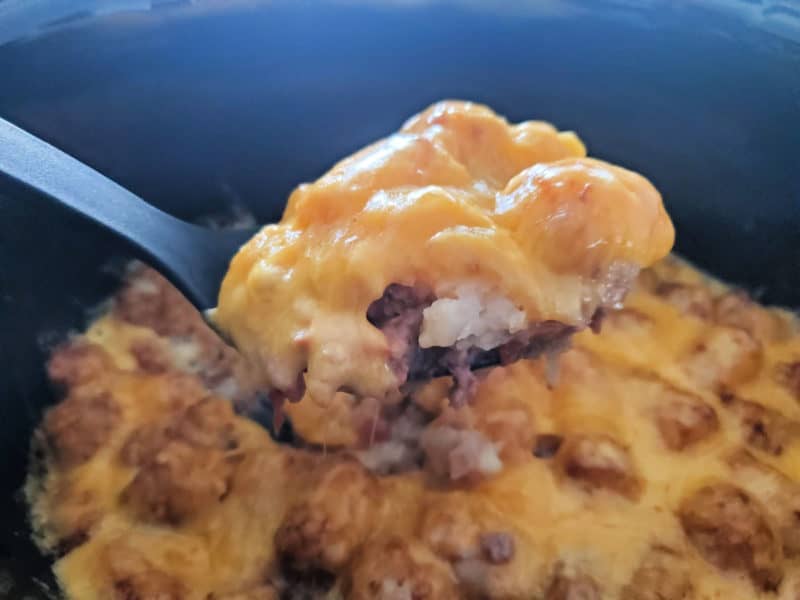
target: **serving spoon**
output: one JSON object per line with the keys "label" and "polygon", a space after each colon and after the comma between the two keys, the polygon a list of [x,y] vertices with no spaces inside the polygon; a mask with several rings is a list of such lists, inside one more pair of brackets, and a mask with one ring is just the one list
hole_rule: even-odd
{"label": "serving spoon", "polygon": [[[128,249],[132,246],[144,260],[161,272],[204,316],[209,324],[227,344],[234,345],[208,318],[208,310],[216,306],[220,286],[234,253],[257,232],[255,228],[231,230],[206,228],[182,221],[156,208],[90,167],[37,137],[0,118],[0,174],[18,182],[59,204],[93,221],[115,236]],[[408,381],[421,381],[451,373],[439,361],[442,349],[433,348],[420,351],[410,366]],[[467,364],[472,371],[504,363],[503,357],[497,349],[471,352]],[[525,355],[529,356],[541,354],[552,340],[547,336],[542,340],[534,340]]]}
{"label": "serving spoon", "polygon": [[129,245],[147,262],[162,273],[202,313],[216,306],[219,289],[232,257],[241,245],[254,235],[257,229],[212,229],[185,222],[158,209],[90,167],[37,137],[0,118],[0,173],[32,189],[53,201],[93,221],[116,236],[124,244]]}

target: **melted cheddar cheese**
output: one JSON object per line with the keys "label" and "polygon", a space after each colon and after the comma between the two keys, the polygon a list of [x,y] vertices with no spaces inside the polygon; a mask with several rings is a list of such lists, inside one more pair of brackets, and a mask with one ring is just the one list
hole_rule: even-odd
{"label": "melted cheddar cheese", "polygon": [[[304,402],[289,408],[298,447],[277,443],[255,423],[230,411],[230,405],[181,362],[154,361],[153,354],[187,331],[139,312],[115,309],[52,357],[51,377],[67,386],[66,398],[46,416],[38,438],[47,455],[44,476],[32,476],[27,489],[43,547],[60,552],[55,568],[67,597],[81,600],[136,599],[398,598],[469,598],[673,600],[796,600],[800,591],[800,329],[792,314],[763,308],[678,261],[670,258],[642,274],[624,309],[607,315],[601,335],[578,334],[574,348],[562,355],[557,383],[541,362],[523,362],[490,371],[481,381],[473,406],[455,412],[446,405],[446,386],[435,380],[406,401],[424,416],[422,437],[464,419],[490,441],[504,465],[498,473],[453,481],[430,470],[430,454],[391,474],[371,473],[355,458],[370,450],[357,441],[361,403],[348,395],[325,407]],[[161,296],[174,293],[160,280]],[[188,315],[191,307],[169,296]],[[216,355],[198,350],[201,362]],[[248,394],[243,384],[236,402]]]}
{"label": "melted cheddar cheese", "polygon": [[452,297],[460,283],[477,282],[491,293],[509,300],[528,322],[554,321],[584,327],[603,297],[605,284],[621,266],[646,267],[665,255],[673,245],[674,231],[657,191],[641,175],[586,157],[584,146],[572,132],[560,132],[542,121],[511,125],[484,106],[460,102],[441,102],[408,121],[399,132],[340,162],[314,183],[299,186],[291,196],[281,222],[264,227],[234,258],[222,286],[214,319],[263,376],[262,385],[279,390],[291,389],[302,376],[310,396],[323,403],[341,388],[378,399],[397,395],[398,377],[387,362],[389,351],[385,335],[367,320],[367,309],[392,284],[425,287],[438,298]]}

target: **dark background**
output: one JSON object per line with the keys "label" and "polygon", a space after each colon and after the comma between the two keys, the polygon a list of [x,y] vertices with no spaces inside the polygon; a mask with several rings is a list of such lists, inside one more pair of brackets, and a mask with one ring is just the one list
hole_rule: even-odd
{"label": "dark background", "polygon": [[[661,190],[678,229],[677,250],[709,271],[759,294],[765,301],[800,307],[800,11],[795,3],[743,1],[693,3],[664,1],[568,2],[385,2],[233,2],[223,11],[217,3],[152,2],[142,10],[111,10],[117,2],[105,3],[105,15],[92,14],[97,2],[53,2],[51,12],[16,0],[0,1],[0,115],[57,145],[169,212],[188,219],[244,208],[262,221],[277,220],[288,192],[299,182],[315,178],[340,157],[398,127],[406,117],[441,97],[483,101],[513,120],[540,118],[579,132],[592,154],[645,173]],[[22,586],[39,589],[28,576],[47,572],[29,543],[18,501],[12,499],[23,478],[29,433],[51,396],[41,371],[48,346],[85,322],[85,310],[111,291],[116,277],[107,266],[126,254],[92,226],[0,178],[0,482],[0,578],[6,564],[18,583],[9,597],[22,597]]]}

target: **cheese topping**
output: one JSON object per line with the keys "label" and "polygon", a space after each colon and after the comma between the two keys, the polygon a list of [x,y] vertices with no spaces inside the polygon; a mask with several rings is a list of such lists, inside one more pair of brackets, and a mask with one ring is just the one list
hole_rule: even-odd
{"label": "cheese topping", "polygon": [[[602,336],[582,332],[562,358],[558,385],[548,387],[544,364],[525,361],[491,371],[480,383],[473,405],[456,411],[447,406],[444,382],[435,379],[408,399],[404,414],[341,393],[327,408],[307,401],[288,407],[300,447],[278,444],[254,422],[231,413],[229,402],[211,393],[199,378],[217,354],[197,348],[201,369],[187,375],[181,362],[155,362],[156,348],[169,349],[175,336],[197,341],[200,319],[176,326],[192,309],[160,279],[160,294],[181,308],[160,319],[123,302],[51,359],[50,376],[67,386],[67,397],[47,415],[39,435],[49,461],[43,478],[32,476],[27,489],[43,546],[60,552],[55,571],[69,599],[263,600],[281,597],[364,598],[589,598],[688,600],[795,600],[800,577],[800,325],[789,313],[765,309],[673,259],[643,273],[625,308],[607,315]],[[361,427],[366,415],[374,439],[364,442]],[[453,468],[473,470],[453,480]],[[476,451],[474,463],[463,452]]]}

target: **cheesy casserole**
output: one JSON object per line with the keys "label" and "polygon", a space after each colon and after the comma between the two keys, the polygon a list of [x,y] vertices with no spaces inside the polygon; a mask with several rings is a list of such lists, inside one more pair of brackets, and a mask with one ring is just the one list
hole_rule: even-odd
{"label": "cheesy casserole", "polygon": [[[221,341],[174,288],[148,267],[135,266],[107,312],[53,353],[47,370],[64,397],[44,417],[34,439],[32,468],[26,489],[39,545],[52,556],[65,597],[78,600],[467,599],[574,600],[800,600],[800,327],[793,314],[766,308],[671,256],[657,261],[672,244],[672,229],[655,190],[640,176],[587,158],[578,139],[539,122],[510,126],[483,107],[446,102],[410,121],[400,133],[346,160],[317,182],[294,192],[282,223],[268,227],[238,254],[224,285],[216,320],[235,336],[245,358]],[[560,360],[522,360],[477,374],[464,398],[457,368],[425,382],[407,376],[427,348],[493,349],[513,342],[526,347],[512,358],[558,351]],[[288,422],[271,436],[264,384],[290,398],[302,395],[301,375],[307,387],[305,401],[285,405]]]}

